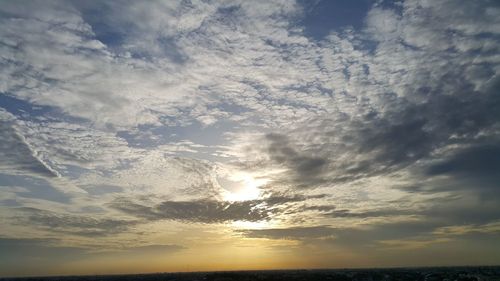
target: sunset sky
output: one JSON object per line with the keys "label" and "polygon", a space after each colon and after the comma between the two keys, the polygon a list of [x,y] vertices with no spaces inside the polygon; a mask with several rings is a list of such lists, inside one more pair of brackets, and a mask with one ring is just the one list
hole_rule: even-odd
{"label": "sunset sky", "polygon": [[434,0],[394,1],[267,0],[257,1],[28,1],[0,0],[0,276],[257,269],[479,265],[500,265],[500,1]]}

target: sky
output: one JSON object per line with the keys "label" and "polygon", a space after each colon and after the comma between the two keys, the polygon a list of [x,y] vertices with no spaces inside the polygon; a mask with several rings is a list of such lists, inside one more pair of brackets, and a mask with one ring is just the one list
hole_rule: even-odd
{"label": "sky", "polygon": [[0,0],[0,276],[123,273],[255,269],[486,265],[500,265],[500,37],[500,2],[491,0],[323,1],[264,0],[260,1],[16,1]]}

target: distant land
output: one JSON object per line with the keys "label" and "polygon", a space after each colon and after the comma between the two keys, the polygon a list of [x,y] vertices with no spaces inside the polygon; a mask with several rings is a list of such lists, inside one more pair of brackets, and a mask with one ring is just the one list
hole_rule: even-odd
{"label": "distant land", "polygon": [[436,267],[414,268],[388,268],[366,269],[332,269],[298,270],[232,271],[208,272],[157,273],[143,274],[113,275],[75,276],[18,277],[14,278],[0,278],[1,281],[56,281],[96,281],[100,280],[109,281],[188,281],[228,281],[232,280],[243,281],[257,280],[264,281],[279,280],[296,281],[321,280],[344,281],[421,281],[491,281],[500,280],[500,266],[475,266],[473,267]]}

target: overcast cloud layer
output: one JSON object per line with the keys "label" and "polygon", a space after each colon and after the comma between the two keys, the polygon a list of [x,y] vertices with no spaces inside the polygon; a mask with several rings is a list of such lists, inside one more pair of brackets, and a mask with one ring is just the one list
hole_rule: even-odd
{"label": "overcast cloud layer", "polygon": [[[353,266],[441,265],[452,264],[499,264],[500,254],[492,250],[500,246],[500,7],[495,1],[376,1],[368,5],[296,1],[0,1],[0,253],[15,253],[9,257],[0,256],[0,275],[20,275],[15,262],[26,259],[30,273],[46,273],[49,267],[73,256],[73,270],[89,259],[118,257],[122,253],[197,255],[198,250],[218,240],[234,245],[248,241],[265,243],[267,251],[288,256],[316,256],[305,267],[350,266],[344,262],[358,260]],[[29,263],[50,250],[45,269]],[[341,14],[341,10],[357,10],[357,18]],[[212,238],[199,243],[200,232]],[[441,260],[428,260],[433,254]]]}

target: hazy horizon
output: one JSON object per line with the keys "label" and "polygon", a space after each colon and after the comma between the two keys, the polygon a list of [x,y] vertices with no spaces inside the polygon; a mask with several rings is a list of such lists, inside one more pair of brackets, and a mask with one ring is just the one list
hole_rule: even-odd
{"label": "hazy horizon", "polygon": [[410,272],[421,277],[427,275],[444,275],[449,274],[471,276],[477,276],[485,278],[485,273],[487,273],[486,281],[492,278],[498,277],[500,273],[500,266],[496,265],[464,265],[460,266],[415,266],[381,267],[323,268],[301,268],[279,269],[242,269],[195,271],[134,272],[128,273],[105,273],[63,274],[27,275],[23,275],[1,276],[0,280],[19,280],[37,278],[52,280],[55,276],[72,280],[72,276],[80,280],[84,280],[88,278],[95,280],[91,277],[98,277],[109,278],[114,277],[127,279],[132,276],[139,275],[145,278],[150,277],[155,281],[157,276],[173,277],[174,281],[176,277],[185,276],[185,280],[192,276],[207,276],[214,277],[227,275],[233,277],[231,280],[239,280],[238,277],[247,278],[253,274],[257,274],[262,273],[264,276],[271,275],[276,277],[270,280],[281,279],[291,274],[300,278],[309,278],[305,280],[319,280],[312,274],[319,273],[323,273],[330,278],[333,273],[333,277],[347,276],[354,280],[357,277],[352,274],[359,273],[362,278],[368,274],[374,275],[380,278],[386,275],[406,273]]}
{"label": "hazy horizon", "polygon": [[500,3],[496,1],[424,0],[392,1],[379,0],[339,1],[314,0],[236,1],[225,0],[105,1],[0,1],[0,276],[142,273],[159,272],[282,269],[500,265]]}

